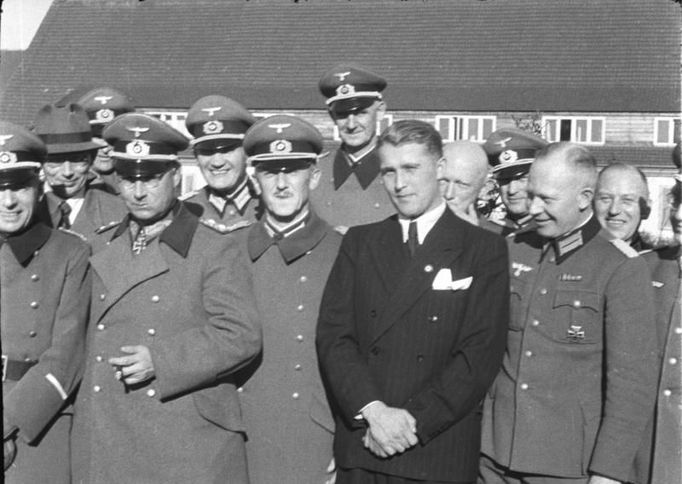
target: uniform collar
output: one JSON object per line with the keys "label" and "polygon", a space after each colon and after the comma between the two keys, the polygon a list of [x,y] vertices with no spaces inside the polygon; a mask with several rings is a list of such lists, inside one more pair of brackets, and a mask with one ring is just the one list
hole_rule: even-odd
{"label": "uniform collar", "polygon": [[364,191],[378,175],[380,171],[380,167],[376,149],[376,142],[371,149],[360,156],[356,157],[346,152],[342,146],[337,152],[333,164],[333,168],[334,186],[337,190],[348,178],[351,174],[355,175]]}
{"label": "uniform collar", "polygon": [[207,186],[205,188],[208,201],[217,208],[220,213],[224,212],[225,207],[228,203],[232,203],[243,216],[243,214],[246,206],[252,197],[251,190],[248,182],[248,178],[244,178],[244,180],[232,191],[228,193],[222,194],[214,190]]}
{"label": "uniform collar", "polygon": [[[159,243],[163,242],[184,258],[187,256],[193,237],[199,222],[198,217],[191,213],[182,201],[177,201],[171,210],[173,219],[170,225],[163,231],[159,237]],[[131,220],[130,214],[128,214],[119,225],[113,234],[111,240],[113,240],[127,231]]]}
{"label": "uniform collar", "polygon": [[41,221],[33,223],[27,230],[15,235],[10,235],[5,239],[15,256],[18,262],[25,267],[35,252],[45,244],[51,235],[51,229]]}
{"label": "uniform collar", "polygon": [[597,235],[601,231],[601,226],[593,213],[588,220],[580,226],[573,230],[565,234],[550,241],[550,245],[554,248],[557,264],[562,262]]}
{"label": "uniform collar", "polygon": [[287,264],[289,264],[317,246],[327,233],[328,225],[311,210],[303,228],[297,230],[290,235],[279,240],[271,236],[265,225],[265,220],[258,221],[249,233],[247,245],[250,258],[254,262],[259,258],[273,245],[277,245],[283,258]]}

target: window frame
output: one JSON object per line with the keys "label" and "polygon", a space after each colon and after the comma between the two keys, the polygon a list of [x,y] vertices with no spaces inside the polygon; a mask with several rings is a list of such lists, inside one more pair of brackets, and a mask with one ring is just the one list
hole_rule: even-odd
{"label": "window frame", "polygon": [[[562,141],[560,138],[561,122],[566,120],[571,122],[570,136],[570,140],[563,140],[583,145],[600,146],[605,145],[606,131],[606,116],[559,116],[551,115],[542,117],[542,137],[549,142],[555,142]],[[577,139],[577,131],[576,126],[579,121],[587,121],[587,133],[585,137],[588,141],[581,141]],[[591,141],[593,132],[593,121],[601,121],[601,126],[600,141]],[[549,122],[556,121],[556,133],[548,133]],[[559,136],[554,136],[556,134]]]}

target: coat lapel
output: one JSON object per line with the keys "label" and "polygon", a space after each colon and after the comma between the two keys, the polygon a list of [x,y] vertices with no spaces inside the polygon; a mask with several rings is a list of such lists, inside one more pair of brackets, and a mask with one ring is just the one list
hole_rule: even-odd
{"label": "coat lapel", "polygon": [[[422,296],[431,289],[434,278],[441,268],[451,267],[462,252],[460,242],[461,238],[457,236],[457,218],[447,209],[444,214],[429,233],[424,242],[411,261],[392,291],[385,308],[379,318],[374,331],[372,343],[379,338],[406,312],[417,303]],[[388,270],[384,269],[389,274]]]}
{"label": "coat lapel", "polygon": [[396,216],[393,216],[385,222],[386,227],[378,238],[375,243],[371,245],[371,253],[377,267],[377,273],[386,291],[390,294],[394,291],[404,273],[406,262],[407,252],[402,241],[402,236],[401,229]]}
{"label": "coat lapel", "polygon": [[152,243],[139,255],[133,255],[128,238],[124,233],[112,241],[108,248],[97,253],[90,259],[91,265],[103,283],[105,291],[104,300],[100,300],[100,295],[95,293],[93,304],[94,309],[93,316],[94,321],[99,320],[110,307],[129,291],[141,283],[168,271],[168,266],[161,252],[158,240]]}

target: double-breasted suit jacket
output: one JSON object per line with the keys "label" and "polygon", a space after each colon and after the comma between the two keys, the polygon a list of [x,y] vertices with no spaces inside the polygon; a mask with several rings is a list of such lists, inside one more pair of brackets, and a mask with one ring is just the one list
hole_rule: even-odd
{"label": "double-breasted suit jacket", "polygon": [[371,150],[354,164],[341,146],[331,155],[319,161],[318,166],[321,172],[320,182],[317,188],[311,192],[311,202],[320,217],[334,227],[340,226],[347,227],[375,222],[382,220],[395,212],[384,187],[379,172],[380,162],[376,149]]}
{"label": "double-breasted suit jacket", "polygon": [[90,292],[90,277],[88,261],[91,249],[76,236],[51,229],[40,222],[18,236],[10,236],[0,247],[0,321],[2,332],[3,367],[3,404],[4,420],[8,425],[19,427],[17,459],[5,476],[7,483],[70,482],[69,455],[69,437],[72,417],[71,396],[79,381],[82,370]]}
{"label": "double-breasted suit jacket", "polygon": [[[145,482],[172,483],[247,483],[243,442],[243,429],[237,392],[230,376],[254,357],[260,349],[261,335],[257,320],[251,278],[238,242],[202,224],[180,203],[171,224],[138,255],[133,253],[127,219],[111,234],[108,247],[91,258],[93,274],[93,296],[85,373],[77,401],[73,435],[73,470],[75,483]],[[128,387],[115,379],[109,358],[122,355],[120,348],[125,345],[143,345],[149,348],[156,378]]]}
{"label": "double-breasted suit jacket", "polygon": [[[106,241],[102,238],[98,237],[96,233],[100,228],[122,220],[127,212],[125,203],[121,198],[95,186],[88,185],[86,189],[83,204],[70,230],[81,235],[91,247],[94,254],[106,246]],[[44,220],[51,227],[57,227],[61,218],[61,214],[59,206],[62,200],[50,191],[44,194],[40,209]]]}
{"label": "double-breasted suit jacket", "polygon": [[277,242],[268,234],[262,221],[252,226],[249,231],[247,241],[256,297],[263,324],[263,353],[246,367],[243,377],[249,377],[240,394],[247,436],[247,454],[251,484],[268,484],[276,481],[281,484],[317,483],[322,484],[328,477],[326,470],[332,457],[332,443],[334,424],[320,376],[315,346],[315,332],[322,293],[341,241],[341,236],[312,212],[304,227]]}
{"label": "double-breasted suit jacket", "polygon": [[[403,242],[400,225],[395,216],[378,223],[350,229],[344,238],[324,292],[318,325],[317,344],[321,366],[338,410],[334,448],[336,464],[344,468],[359,468],[413,479],[447,481],[473,481],[477,476],[480,432],[480,404],[501,363],[508,321],[508,298],[507,251],[504,239],[458,218],[446,209],[412,259]],[[356,419],[361,408],[375,400],[407,410],[416,420],[419,443],[404,453],[389,459],[380,459],[362,446],[365,423]],[[449,270],[459,289],[434,289],[434,280],[439,273]]]}

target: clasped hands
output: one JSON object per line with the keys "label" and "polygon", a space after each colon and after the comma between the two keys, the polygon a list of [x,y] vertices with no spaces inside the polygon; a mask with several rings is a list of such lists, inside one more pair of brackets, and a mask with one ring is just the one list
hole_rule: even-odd
{"label": "clasped hands", "polygon": [[362,415],[368,425],[363,441],[364,446],[377,456],[385,458],[404,452],[418,443],[418,438],[416,432],[416,419],[406,410],[387,406],[382,402],[378,401],[372,403],[362,411]]}
{"label": "clasped hands", "polygon": [[122,381],[127,385],[134,385],[145,381],[154,377],[155,374],[150,351],[146,346],[139,345],[135,346],[124,346],[119,349],[124,353],[128,355],[111,358],[107,361],[115,368],[115,378]]}

